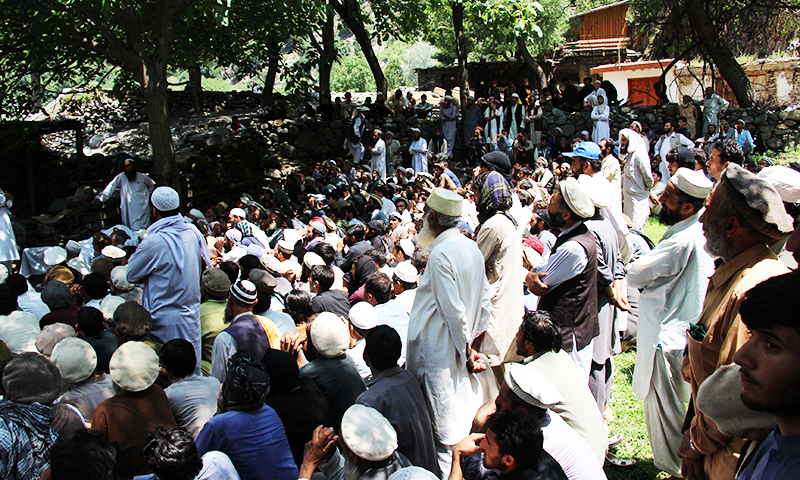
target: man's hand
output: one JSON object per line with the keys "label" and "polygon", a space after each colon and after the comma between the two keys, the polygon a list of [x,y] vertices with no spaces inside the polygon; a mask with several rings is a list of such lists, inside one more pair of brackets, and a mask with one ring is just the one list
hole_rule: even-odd
{"label": "man's hand", "polygon": [[687,383],[691,383],[691,368],[688,354],[683,356],[681,368],[681,373],[683,378]]}
{"label": "man's hand", "polygon": [[468,348],[467,365],[468,371],[471,373],[479,373],[484,371],[488,368],[486,363],[477,351],[470,348]]}
{"label": "man's hand", "polygon": [[706,480],[704,469],[704,455],[691,447],[691,437],[689,432],[685,432],[677,453],[682,459],[681,472],[686,480]]}
{"label": "man's hand", "polygon": [[307,341],[307,338],[301,338],[299,334],[286,333],[281,339],[280,350],[290,354],[295,357],[297,363],[299,368],[302,368],[305,364],[302,358],[301,353]]}
{"label": "man's hand", "polygon": [[480,446],[480,443],[486,435],[482,433],[472,433],[457,444],[453,450],[453,457],[454,461],[458,458],[470,456],[484,451]]}
{"label": "man's hand", "polygon": [[94,198],[90,203],[95,204],[101,204],[102,202],[98,198]]}
{"label": "man's hand", "polygon": [[525,282],[526,285],[529,290],[532,293],[540,297],[548,293],[550,287],[541,280],[541,278],[545,277],[547,274],[543,272],[531,271],[526,275]]}
{"label": "man's hand", "polygon": [[321,426],[318,426],[313,433],[312,438],[305,446],[302,465],[301,465],[298,478],[304,478],[309,479],[318,465],[330,460],[336,447],[336,443],[339,437],[335,433],[334,429]]}

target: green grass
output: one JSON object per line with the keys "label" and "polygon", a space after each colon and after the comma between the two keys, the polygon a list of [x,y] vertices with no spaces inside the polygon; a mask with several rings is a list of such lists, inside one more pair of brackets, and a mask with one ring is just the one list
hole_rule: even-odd
{"label": "green grass", "polygon": [[[609,480],[650,480],[667,478],[668,474],[656,468],[652,459],[652,450],[649,442],[643,408],[643,403],[635,397],[631,387],[636,355],[635,348],[614,357],[615,367],[615,380],[613,390],[611,407],[614,413],[614,420],[609,423],[610,436],[620,434],[624,436],[624,440],[619,444],[611,448],[611,452],[622,458],[631,458],[637,461],[636,465],[629,467],[621,467],[607,466],[604,469]],[[643,230],[646,235],[657,244],[668,227],[660,223],[656,217],[650,217]]]}

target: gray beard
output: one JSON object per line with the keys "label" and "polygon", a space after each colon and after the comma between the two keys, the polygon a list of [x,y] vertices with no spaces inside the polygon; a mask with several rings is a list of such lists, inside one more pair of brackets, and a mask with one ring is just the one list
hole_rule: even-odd
{"label": "gray beard", "polygon": [[734,257],[733,244],[726,241],[723,235],[719,223],[715,222],[716,223],[706,223],[703,228],[704,234],[706,238],[706,242],[704,248],[708,254],[715,258],[720,258],[725,262],[729,261]]}

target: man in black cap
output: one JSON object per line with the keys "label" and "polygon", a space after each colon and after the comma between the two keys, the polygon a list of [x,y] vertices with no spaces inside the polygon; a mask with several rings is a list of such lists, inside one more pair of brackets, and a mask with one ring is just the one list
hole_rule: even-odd
{"label": "man in black cap", "polygon": [[481,173],[495,171],[500,172],[506,180],[510,182],[512,177],[512,166],[508,156],[503,151],[496,151],[485,154],[480,160],[479,164],[473,173],[476,176]]}

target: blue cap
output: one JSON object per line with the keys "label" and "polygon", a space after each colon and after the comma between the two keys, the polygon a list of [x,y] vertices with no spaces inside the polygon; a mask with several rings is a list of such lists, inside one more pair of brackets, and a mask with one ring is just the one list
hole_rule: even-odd
{"label": "blue cap", "polygon": [[590,159],[599,159],[601,152],[599,145],[593,142],[580,142],[573,152],[563,152],[562,155],[566,157],[578,157]]}

